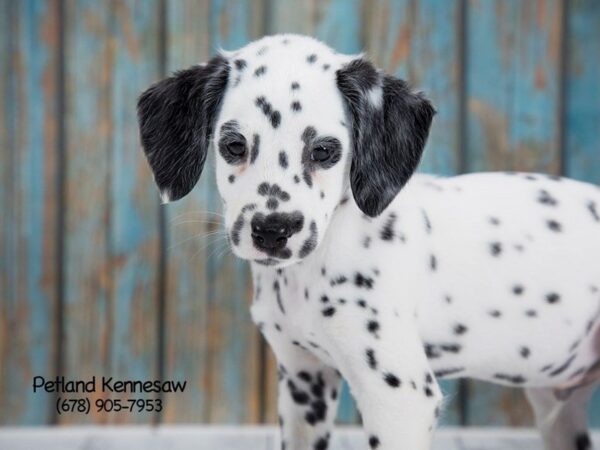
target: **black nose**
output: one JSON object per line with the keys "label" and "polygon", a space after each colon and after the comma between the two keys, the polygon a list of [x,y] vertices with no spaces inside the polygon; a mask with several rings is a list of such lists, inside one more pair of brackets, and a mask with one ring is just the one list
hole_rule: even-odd
{"label": "black nose", "polygon": [[261,250],[270,251],[282,249],[287,245],[288,238],[302,229],[303,223],[303,218],[302,214],[298,212],[292,213],[273,213],[266,216],[261,213],[255,214],[251,222],[252,238],[255,246]]}

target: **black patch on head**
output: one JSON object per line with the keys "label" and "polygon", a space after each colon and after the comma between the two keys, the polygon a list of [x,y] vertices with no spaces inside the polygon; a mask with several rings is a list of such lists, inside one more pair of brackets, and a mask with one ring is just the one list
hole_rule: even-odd
{"label": "black patch on head", "polygon": [[380,325],[378,321],[374,320],[369,320],[367,323],[367,330],[376,337],[378,338],[378,332],[380,328]]}
{"label": "black patch on head", "polygon": [[240,231],[244,224],[244,219],[243,214],[239,214],[239,215],[234,223],[232,227],[231,234],[231,239],[234,245],[239,245],[240,239]]}
{"label": "black patch on head", "polygon": [[257,158],[259,153],[260,141],[260,137],[258,134],[254,134],[253,137],[253,141],[250,153],[250,164],[254,163]]}
{"label": "black patch on head", "polygon": [[[350,174],[352,191],[357,204],[364,213],[372,217],[379,215],[389,204],[408,180],[418,165],[435,111],[429,102],[420,94],[412,93],[405,82],[378,72],[372,64],[362,59],[356,59],[336,72],[337,85],[343,95],[351,122],[353,154]],[[381,88],[380,105],[372,104],[372,97],[376,95]]]}
{"label": "black patch on head", "polygon": [[490,316],[494,318],[498,318],[501,317],[502,314],[501,311],[497,310],[491,310],[489,313]]}
{"label": "black patch on head", "polygon": [[245,60],[241,59],[237,59],[234,61],[234,65],[237,70],[241,71],[247,67],[247,63]]}
{"label": "black patch on head", "polygon": [[293,101],[290,106],[291,110],[295,112],[297,112],[301,111],[302,107],[299,101]]}
{"label": "black patch on head", "polygon": [[269,197],[266,203],[266,207],[270,210],[275,210],[278,208],[279,204],[278,200],[276,198],[272,197]]}
{"label": "black patch on head", "polygon": [[308,63],[314,63],[317,59],[317,55],[315,54],[310,54],[306,59]]}
{"label": "black patch on head", "polygon": [[531,318],[536,317],[537,317],[537,311],[532,309],[528,309],[530,310],[526,310],[525,313],[526,316]]}
{"label": "black patch on head", "polygon": [[520,348],[519,352],[522,357],[526,359],[530,356],[530,352],[531,353],[529,348],[525,346],[524,346]]}
{"label": "black patch on head", "polygon": [[496,226],[500,225],[501,222],[500,219],[499,219],[495,217],[490,217],[489,219],[489,223]]}
{"label": "black patch on head", "polygon": [[265,74],[267,69],[266,66],[262,65],[255,70],[254,75],[255,77],[259,77]]}
{"label": "black patch on head", "polygon": [[296,90],[300,89],[300,84],[297,82],[292,82],[291,85],[291,90]]}
{"label": "black patch on head", "polygon": [[279,153],[278,159],[280,167],[284,168],[285,170],[288,166],[288,158],[286,152],[282,150]]}
{"label": "black patch on head", "polygon": [[554,292],[551,292],[546,295],[546,301],[550,304],[554,304],[559,302],[560,300],[560,295]]}
{"label": "black patch on head", "polygon": [[437,259],[435,255],[430,255],[430,268],[432,271],[436,271],[437,269]]}
{"label": "black patch on head", "polygon": [[322,310],[322,312],[323,316],[328,317],[330,317],[334,315],[336,311],[335,307],[328,307]]}
{"label": "black patch on head", "polygon": [[277,128],[281,121],[281,115],[278,110],[273,110],[272,105],[268,102],[264,96],[258,96],[255,101],[256,106],[260,108],[265,115],[270,121],[273,128]]}
{"label": "black patch on head", "polygon": [[296,184],[298,184],[300,181],[300,177],[298,175],[294,175],[293,179]]}
{"label": "black patch on head", "polygon": [[330,66],[330,64],[324,64],[322,67],[324,71],[325,71],[329,70]]}
{"label": "black patch on head", "polygon": [[228,181],[233,184],[235,180],[235,175],[232,174],[228,176]]}
{"label": "black patch on head", "polygon": [[160,191],[167,194],[171,201],[178,200],[190,192],[198,180],[203,168],[214,126],[228,81],[230,69],[226,59],[221,56],[217,56],[204,65],[198,65],[188,69],[176,72],[173,76],[154,84],[141,95],[137,104],[137,109],[142,145]]}
{"label": "black patch on head", "polygon": [[369,277],[357,272],[355,275],[354,279],[354,283],[356,287],[363,288],[368,289],[368,290],[372,289],[374,284],[374,280],[370,277]]}
{"label": "black patch on head", "polygon": [[311,221],[309,228],[310,235],[304,242],[299,252],[299,256],[302,258],[306,257],[309,254],[315,249],[318,237],[317,228],[315,221]]}

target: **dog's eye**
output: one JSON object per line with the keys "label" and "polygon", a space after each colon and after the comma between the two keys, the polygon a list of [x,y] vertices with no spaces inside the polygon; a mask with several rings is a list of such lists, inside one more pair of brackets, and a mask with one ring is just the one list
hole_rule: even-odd
{"label": "dog's eye", "polygon": [[232,156],[236,157],[240,157],[244,155],[246,151],[246,148],[245,143],[238,141],[234,142],[232,142],[227,144],[226,146],[228,153]]}
{"label": "dog's eye", "polygon": [[318,146],[313,148],[310,156],[312,161],[320,162],[324,162],[328,160],[330,158],[331,154],[330,150],[326,147],[321,145]]}

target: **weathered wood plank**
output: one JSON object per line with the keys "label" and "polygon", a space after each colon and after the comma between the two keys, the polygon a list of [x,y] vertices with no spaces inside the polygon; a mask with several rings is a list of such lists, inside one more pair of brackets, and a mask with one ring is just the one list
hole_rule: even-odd
{"label": "weathered wood plank", "polygon": [[[239,423],[257,422],[260,418],[261,394],[259,377],[261,361],[260,340],[257,329],[251,321],[249,309],[252,292],[252,285],[248,263],[238,259],[229,251],[220,250],[217,246],[211,244],[208,259],[209,289],[207,299],[209,311],[209,348],[211,360],[209,389],[211,397],[211,407],[208,420],[212,422]],[[262,2],[247,2],[239,0],[212,0],[211,5],[211,24],[219,26],[211,28],[211,39],[213,47],[234,50],[261,36],[261,23],[254,20],[253,17],[263,17]],[[210,182],[209,210],[221,210],[222,203],[216,190],[214,165],[210,160],[204,175]]]}
{"label": "weathered wood plank", "polygon": [[[598,130],[600,117],[600,4],[592,0],[574,0],[569,3],[567,28],[565,85],[566,89],[565,108],[565,175],[600,185],[600,137]],[[593,427],[600,427],[600,390],[597,391],[591,402],[589,418]]]}
{"label": "weathered wood plank", "polygon": [[[467,122],[466,169],[470,171],[495,170],[525,170],[557,173],[560,169],[560,151],[558,147],[560,118],[558,109],[560,96],[560,41],[563,36],[562,22],[563,2],[559,0],[546,0],[535,2],[501,1],[473,1],[468,1],[467,20],[468,34],[467,51]],[[518,425],[531,424],[531,413],[521,392],[504,389],[484,383],[472,382],[469,387],[469,425]]]}
{"label": "weathered wood plank", "polygon": [[[157,293],[159,238],[158,213],[159,201],[155,194],[154,181],[140,148],[135,110],[136,101],[141,86],[146,86],[155,79],[159,72],[158,46],[160,17],[158,0],[121,0],[114,3],[112,20],[111,43],[114,47],[110,92],[112,129],[110,147],[110,185],[109,202],[111,210],[111,218],[109,227],[112,280],[112,304],[113,314],[111,351],[110,374],[125,379],[156,379],[158,372],[158,324]],[[148,423],[152,418],[151,413],[126,414],[111,414],[111,421]],[[129,397],[142,398],[138,393]],[[154,394],[144,398],[153,398]]]}
{"label": "weathered wood plank", "polygon": [[51,374],[55,371],[57,300],[57,185],[56,181],[58,160],[57,137],[59,122],[57,89],[59,32],[58,27],[58,1],[15,1],[3,0],[0,4],[0,93],[2,99],[0,115],[0,239],[0,424],[44,424],[52,420],[53,395],[32,392],[31,385],[33,376]]}
{"label": "weathered wood plank", "polygon": [[[165,362],[164,373],[165,379],[188,380],[188,385],[185,396],[166,395],[163,421],[169,423],[184,422],[202,422],[208,419],[210,406],[209,381],[210,352],[208,346],[208,333],[209,321],[207,297],[209,292],[207,274],[209,248],[208,243],[216,238],[206,235],[217,227],[211,223],[219,218],[208,212],[211,187],[205,173],[193,191],[185,198],[175,203],[162,206],[166,214],[167,282],[165,298]],[[209,2],[167,0],[166,5],[166,68],[168,73],[208,60],[211,53],[209,34]],[[207,162],[206,171],[211,170]]]}
{"label": "weathered wood plank", "polygon": [[[339,51],[344,53],[353,54],[360,52],[362,48],[361,29],[363,25],[362,12],[363,2],[359,0],[340,0],[318,1],[313,0],[302,2],[291,0],[285,0],[272,3],[266,25],[268,34],[281,33],[295,33],[312,35]],[[338,423],[355,423],[358,419],[358,415],[347,386],[341,392],[338,414]],[[268,390],[267,399],[276,399],[276,361],[272,357],[264,371],[269,374],[270,380],[265,386]],[[265,419],[274,423],[277,419],[276,402],[269,400],[266,404]]]}
{"label": "weathered wood plank", "polygon": [[[120,379],[147,379],[156,375],[157,325],[156,296],[157,254],[157,201],[152,195],[152,181],[139,150],[135,112],[135,104],[139,86],[146,86],[156,75],[158,2],[116,2],[109,8],[106,4],[92,1],[69,1],[65,3],[66,107],[66,130],[67,146],[65,262],[65,356],[64,371],[66,376],[79,379],[105,375]],[[124,422],[134,420],[149,421],[149,416],[121,413],[98,414],[93,410],[89,416],[75,414],[61,416],[61,422]],[[91,399],[110,395],[98,393]]]}
{"label": "weathered wood plank", "polygon": [[[460,78],[462,69],[460,65],[461,2],[457,0],[448,2],[403,0],[399,1],[384,1],[371,4],[366,35],[366,54],[372,58],[374,63],[389,73],[406,80],[419,90],[423,90],[432,101],[438,112],[435,118],[420,170],[437,174],[454,174],[459,171],[461,145],[459,141],[460,117],[459,104],[461,93]],[[458,381],[442,381],[442,388],[449,401],[441,420],[441,424],[459,424],[461,417]]]}

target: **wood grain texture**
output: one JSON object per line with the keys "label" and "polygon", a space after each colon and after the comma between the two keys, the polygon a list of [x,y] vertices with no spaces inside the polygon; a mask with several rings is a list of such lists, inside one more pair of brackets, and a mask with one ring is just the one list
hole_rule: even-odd
{"label": "wood grain texture", "polygon": [[[563,2],[559,0],[542,0],[534,2],[504,1],[482,1],[472,0],[467,3],[467,25],[468,29],[466,78],[467,92],[467,121],[466,170],[471,171],[502,170],[519,170],[558,173],[560,169],[559,131],[560,127],[560,78],[561,60],[560,43],[564,31],[562,25]],[[521,392],[473,381],[469,383],[469,399],[468,424],[473,425],[530,425],[532,421],[530,410]]]}
{"label": "wood grain texture", "polygon": [[[450,175],[459,172],[461,145],[459,141],[460,115],[459,104],[461,95],[460,76],[462,68],[460,63],[461,1],[440,2],[433,0],[422,1],[404,0],[375,2],[369,9],[365,51],[374,63],[390,74],[406,80],[418,90],[424,91],[436,107],[438,112],[434,120],[430,137],[420,167],[421,171],[438,174]],[[447,425],[460,423],[461,416],[459,396],[459,381],[443,381],[441,385],[448,402],[440,423]]]}
{"label": "wood grain texture", "polygon": [[[260,342],[258,332],[250,317],[249,309],[252,296],[252,286],[249,266],[247,262],[234,257],[230,251],[220,250],[211,244],[208,259],[208,270],[209,288],[206,300],[208,304],[210,321],[209,326],[210,383],[209,388],[212,401],[208,420],[212,422],[227,423],[254,423],[260,419],[261,393],[260,366],[261,362]],[[253,17],[262,17],[261,2],[248,2],[237,0],[212,0],[210,15],[212,45],[216,48],[236,49],[261,36],[258,22],[254,21]],[[209,164],[204,174],[210,185],[209,209],[216,210],[223,206],[216,189],[214,164]]]}
{"label": "wood grain texture", "polygon": [[[156,75],[158,1],[114,2],[109,9],[104,3],[82,0],[65,2],[66,104],[66,126],[67,146],[65,262],[65,376],[79,379],[105,375],[120,379],[152,379],[156,374],[157,327],[156,288],[158,238],[157,211],[158,203],[152,187],[152,180],[139,149],[135,107],[139,86],[146,86]],[[124,422],[132,420],[149,421],[149,416],[124,413],[98,414],[94,412],[89,415],[61,415],[61,422]]]}
{"label": "wood grain texture", "polygon": [[[215,239],[214,235],[205,236],[216,228],[212,222],[219,218],[207,212],[212,188],[206,176],[202,176],[193,191],[185,198],[177,202],[163,206],[167,216],[166,236],[167,260],[166,264],[167,278],[165,305],[165,360],[164,379],[188,380],[188,386],[185,396],[169,395],[165,396],[165,410],[162,420],[167,423],[183,423],[202,422],[208,419],[210,408],[209,379],[209,368],[210,356],[208,331],[210,320],[208,313],[208,255],[210,251],[208,244]],[[166,67],[168,73],[208,60],[212,53],[209,35],[209,2],[167,0],[166,5]]]}
{"label": "wood grain texture", "polygon": [[[570,177],[600,185],[600,135],[598,131],[600,122],[600,4],[592,0],[574,0],[569,3],[567,23],[565,97],[565,174]],[[600,428],[600,388],[592,399],[589,410],[591,426]]]}
{"label": "wood grain texture", "polygon": [[44,424],[52,419],[53,395],[32,392],[31,385],[34,376],[54,373],[56,356],[57,278],[56,264],[57,244],[57,185],[56,180],[58,157],[57,145],[58,121],[57,87],[58,67],[58,2],[52,0],[15,2],[4,0],[0,3],[0,94],[2,98],[0,109],[0,274],[0,424]]}

